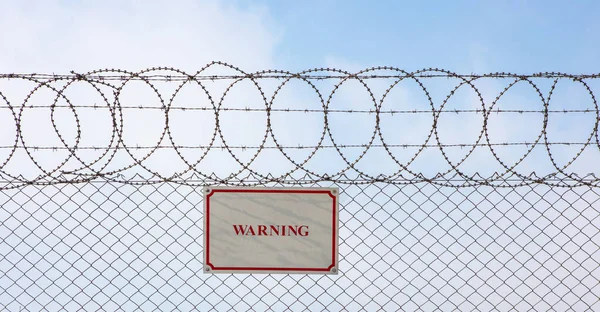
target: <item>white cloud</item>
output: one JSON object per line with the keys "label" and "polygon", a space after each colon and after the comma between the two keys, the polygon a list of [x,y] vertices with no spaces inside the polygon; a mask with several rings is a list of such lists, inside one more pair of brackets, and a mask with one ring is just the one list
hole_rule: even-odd
{"label": "white cloud", "polygon": [[[32,3],[15,2],[4,4],[0,16],[0,42],[8,43],[0,53],[0,67],[3,73],[51,73],[86,72],[97,69],[114,68],[133,72],[159,66],[172,67],[193,74],[211,61],[223,61],[248,72],[274,67],[273,52],[281,33],[264,7],[255,6],[243,10],[233,5],[217,1],[181,1],[176,5],[160,1],[118,1],[71,3],[59,1],[40,1]],[[73,105],[99,105],[99,110],[76,109],[82,130],[80,146],[106,146],[109,141],[112,126],[109,111],[101,96],[87,83],[75,83],[64,92]],[[159,110],[141,112],[125,108],[123,139],[128,146],[164,144],[169,146],[168,136],[159,141],[165,122],[164,113]],[[206,145],[214,130],[214,114],[207,112],[189,112],[173,112],[169,115],[174,129],[183,125],[194,126],[192,131],[173,133],[177,145]],[[29,145],[44,146],[63,146],[52,127],[50,109],[33,109],[25,108],[21,116],[23,136]],[[161,101],[148,85],[141,82],[129,82],[119,95],[121,106],[161,107]],[[261,97],[248,98],[248,94],[259,95],[247,81],[236,85],[227,96],[224,107],[265,107]],[[17,111],[30,91],[34,89],[35,83],[5,80],[0,83],[0,89]],[[160,151],[146,161],[160,168],[151,168],[168,176],[187,167],[182,161],[164,161],[170,157],[179,158],[171,151]],[[190,86],[200,92],[190,91],[189,83],[177,96],[174,105],[193,107],[212,107],[199,85]],[[60,108],[57,112],[58,129],[71,147],[75,142],[76,125],[72,110]],[[21,149],[5,168],[9,172],[34,176],[40,173]],[[53,170],[68,155],[68,151],[48,152],[36,155],[45,170]],[[57,93],[43,86],[27,102],[28,106],[50,106]],[[120,151],[110,165],[108,170],[118,170],[132,163],[129,155]],[[217,105],[228,82],[205,83]],[[0,141],[5,146],[14,144],[15,122],[6,122],[2,127],[6,136]],[[156,83],[162,100],[167,106],[176,85]],[[211,74],[240,74],[221,65],[207,71]],[[102,152],[82,151],[81,156],[89,162],[100,156]],[[114,102],[113,89],[100,87],[109,103]],[[244,137],[262,129],[253,127],[239,134]],[[2,120],[9,121],[13,119],[8,110],[2,110]],[[138,158],[143,158],[148,149],[132,153]],[[219,153],[220,164],[226,163],[227,153]],[[251,117],[237,120],[247,123],[260,120]],[[225,113],[221,115],[224,125],[230,113]],[[51,85],[60,90],[64,84],[59,82]],[[9,150],[4,150],[0,156],[5,160]],[[100,168],[106,163],[102,160],[95,168]],[[56,104],[68,105],[63,99]],[[188,162],[194,163],[197,158],[191,157]],[[81,166],[76,162],[71,169]]]}
{"label": "white cloud", "polygon": [[215,60],[229,62],[249,71],[267,68],[273,65],[273,47],[277,42],[279,34],[265,9],[260,7],[250,11],[245,11],[219,1],[178,1],[178,5],[162,1],[122,1],[82,2],[73,3],[55,0],[53,1],[3,2],[0,14],[0,40],[3,44],[0,61],[2,72],[62,72],[72,70],[84,72],[89,70],[103,68],[120,68],[132,71],[155,66],[170,66],[189,71],[195,71],[208,62]]}

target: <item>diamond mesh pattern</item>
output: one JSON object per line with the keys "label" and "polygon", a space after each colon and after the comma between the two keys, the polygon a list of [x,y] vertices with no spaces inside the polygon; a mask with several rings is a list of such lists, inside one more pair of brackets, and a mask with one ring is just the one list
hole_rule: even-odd
{"label": "diamond mesh pattern", "polygon": [[[128,185],[106,181],[25,187],[0,191],[0,310],[99,310],[216,310],[333,311],[462,310],[546,310],[568,311],[599,310],[600,278],[600,191],[593,187],[560,188],[538,185],[511,188],[477,187],[451,188],[422,182],[404,185],[382,183],[360,184],[336,184],[340,189],[340,274],[336,276],[302,275],[205,275],[202,271],[202,228],[203,220],[201,188],[173,183]],[[328,186],[332,183],[317,183],[309,186]]]}

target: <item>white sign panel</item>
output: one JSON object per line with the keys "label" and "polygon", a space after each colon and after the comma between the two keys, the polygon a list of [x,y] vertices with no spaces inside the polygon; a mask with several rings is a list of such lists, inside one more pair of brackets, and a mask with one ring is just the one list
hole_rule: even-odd
{"label": "white sign panel", "polygon": [[210,187],[204,189],[204,273],[297,273],[338,274],[338,188],[270,188]]}

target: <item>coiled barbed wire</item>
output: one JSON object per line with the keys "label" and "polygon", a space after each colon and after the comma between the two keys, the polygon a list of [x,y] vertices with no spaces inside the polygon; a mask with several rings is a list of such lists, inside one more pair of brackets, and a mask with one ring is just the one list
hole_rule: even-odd
{"label": "coiled barbed wire", "polygon": [[[600,116],[597,101],[589,82],[600,78],[600,74],[573,74],[550,72],[523,75],[510,73],[458,74],[444,69],[430,68],[409,72],[393,67],[372,67],[354,73],[334,68],[316,68],[295,73],[281,70],[266,70],[250,73],[224,62],[211,62],[194,73],[167,67],[155,67],[135,72],[118,69],[101,69],[86,73],[52,74],[0,74],[0,114],[14,120],[15,134],[13,144],[0,145],[0,151],[7,151],[7,157],[0,160],[0,189],[14,188],[23,186],[89,182],[98,179],[137,184],[169,182],[188,184],[265,184],[290,180],[324,181],[340,183],[366,183],[381,182],[397,184],[425,182],[454,187],[488,185],[499,187],[513,187],[537,183],[555,186],[572,187],[581,185],[600,186],[600,179],[592,173],[569,171],[572,164],[588,149],[600,150],[598,127]],[[322,114],[323,126],[318,142],[311,145],[283,144],[272,126],[272,114],[293,112]],[[499,113],[539,114],[543,116],[542,128],[534,141],[523,142],[492,142],[488,124],[491,116]],[[184,145],[176,143],[169,114],[174,111],[206,111],[214,114],[214,130],[208,145]],[[264,113],[266,128],[260,143],[255,145],[232,145],[224,133],[221,114],[228,111]],[[433,119],[423,144],[389,144],[389,135],[384,135],[381,129],[381,117],[399,115],[427,114]],[[123,138],[125,118],[123,113],[125,109],[144,110],[157,110],[165,114],[158,143],[152,145],[127,144]],[[368,114],[374,117],[375,125],[367,143],[343,144],[333,135],[330,116],[335,113],[355,115]],[[595,123],[585,140],[554,142],[548,136],[549,115],[575,113],[594,117]],[[439,120],[445,114],[469,114],[482,116],[482,126],[475,143],[444,143],[439,128]],[[85,129],[79,118],[78,109],[108,109],[112,130],[109,142],[101,147],[80,145]],[[56,136],[62,144],[50,146],[28,145],[29,138],[23,134],[24,112],[30,109],[47,109]],[[391,90],[405,81],[412,81],[423,91],[429,107],[402,110],[383,109]],[[558,81],[571,81],[585,88],[593,108],[552,109],[550,103]],[[320,108],[278,107],[276,98],[292,80],[304,83],[318,96]],[[523,84],[531,88],[538,97],[541,104],[538,108],[501,109],[497,103],[516,84]],[[338,109],[330,105],[339,89],[348,81],[355,81],[371,102],[358,109]],[[257,90],[264,107],[225,107],[224,101],[233,88],[246,80]],[[502,169],[488,176],[466,173],[462,167],[477,149],[488,149]],[[211,150],[225,151],[240,167],[223,176],[198,169]],[[261,172],[252,166],[261,153],[268,150],[278,151],[293,166],[290,170],[276,176],[269,172]],[[187,168],[166,177],[146,162],[157,150],[172,150]],[[135,81],[147,85],[160,102],[159,106],[137,105],[122,102],[121,96],[125,87]],[[398,166],[389,172],[370,174],[357,167],[369,150],[381,149]],[[428,149],[437,149],[450,168],[427,178],[423,172],[410,167]],[[554,172],[539,176],[534,172],[518,172],[517,167],[525,161],[536,147],[543,147]],[[335,173],[324,173],[309,169],[306,165],[322,150],[334,150],[345,165]],[[202,107],[182,107],[173,105],[174,100],[184,87],[195,86],[205,94],[210,105]],[[435,78],[450,78],[459,81],[441,102],[436,103],[423,81]],[[76,103],[66,95],[66,89],[83,84],[89,86],[102,98],[103,104]],[[18,157],[27,157],[41,173],[33,178],[7,172],[4,168]],[[2,82],[11,80],[24,81],[34,85],[23,100],[15,100],[5,95]],[[509,81],[491,102],[484,100],[483,92],[474,85],[478,80],[503,79]],[[447,108],[447,104],[462,88],[472,91],[478,103],[478,108],[456,109]],[[57,120],[57,109],[69,109],[75,121],[74,142],[68,141]],[[55,166],[48,168],[34,152],[43,150],[66,151],[67,155]],[[552,145],[577,147],[577,152],[564,164],[559,164],[552,150]],[[497,148],[524,146],[526,150],[513,164],[501,157]],[[43,88],[56,94],[42,105],[30,105],[31,98]],[[402,162],[394,152],[394,148],[412,148],[417,150],[408,161]],[[118,151],[124,151],[131,159],[129,163],[110,170]],[[208,81],[226,81],[226,88],[217,94],[205,87]],[[383,94],[376,96],[370,84],[371,80],[389,83]],[[449,148],[461,148],[467,151],[457,162],[448,155]],[[333,89],[327,94],[317,85],[318,81],[332,81]],[[311,151],[301,161],[296,160],[289,152],[299,150]],[[162,93],[157,86],[160,82],[175,86],[173,93]],[[550,84],[549,92],[544,94],[534,79],[542,79]],[[101,153],[92,160],[83,160],[82,151],[96,151]],[[276,86],[271,93],[265,91],[264,81],[275,81]],[[198,158],[193,161],[185,156],[184,150],[196,150]],[[208,73],[214,69],[232,71],[236,74],[221,75]],[[131,168],[141,169],[149,175],[142,179],[138,172],[127,174]],[[248,160],[243,160],[238,152],[254,150]],[[348,149],[359,149],[358,155],[351,159],[347,154]],[[593,163],[595,169],[600,167],[600,161]],[[133,151],[143,151],[142,157]]]}

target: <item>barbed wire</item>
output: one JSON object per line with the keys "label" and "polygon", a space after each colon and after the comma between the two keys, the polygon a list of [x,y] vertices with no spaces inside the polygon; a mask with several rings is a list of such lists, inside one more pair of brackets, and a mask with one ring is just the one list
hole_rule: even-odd
{"label": "barbed wire", "polygon": [[[600,178],[571,170],[573,163],[589,150],[600,151],[598,128],[600,116],[595,94],[588,82],[600,79],[600,74],[571,74],[552,72],[525,74],[504,73],[474,74],[458,74],[444,69],[430,68],[409,72],[393,67],[372,67],[354,73],[334,68],[316,68],[294,73],[281,70],[267,70],[248,73],[235,66],[221,62],[211,62],[195,73],[187,73],[177,68],[155,67],[135,72],[118,69],[103,69],[82,73],[56,74],[40,73],[22,74],[16,73],[0,74],[0,116],[5,120],[14,120],[14,139],[11,144],[1,143],[0,176],[16,185],[86,182],[109,177],[115,181],[127,182],[130,170],[141,170],[157,181],[166,182],[198,176],[207,181],[231,181],[250,173],[264,183],[280,182],[294,175],[309,175],[312,181],[341,181],[345,176],[354,181],[395,183],[400,181],[437,183],[454,187],[458,184],[448,182],[450,177],[464,179],[460,186],[492,185],[505,187],[507,178],[521,180],[510,187],[541,183],[556,186],[598,186]],[[318,143],[284,143],[272,124],[274,113],[308,113],[321,115],[323,120]],[[211,111],[214,127],[208,144],[180,144],[173,132],[171,111]],[[540,132],[535,138],[521,141],[500,141],[493,138],[489,124],[495,114],[534,114],[542,119]],[[233,137],[226,137],[223,112],[264,113],[265,130],[259,144],[232,144]],[[123,113],[127,110],[157,110],[164,114],[164,121],[151,127],[161,127],[156,145],[124,141],[124,123],[128,122]],[[395,136],[382,132],[382,117],[400,115],[410,116],[418,114],[431,116],[431,124],[422,143],[391,143]],[[443,114],[473,114],[481,118],[482,126],[474,143],[444,142],[439,120]],[[594,123],[585,138],[571,141],[563,139],[552,140],[549,134],[550,118],[552,114],[574,114],[593,117]],[[332,131],[332,114],[359,115],[372,115],[374,124],[367,142],[348,143]],[[83,109],[103,110],[110,114],[110,141],[104,145],[82,144],[82,138],[89,134],[80,118]],[[29,143],[31,139],[25,132],[32,126],[23,122],[26,110],[47,110],[59,145],[47,146]],[[405,81],[413,81],[424,94],[428,108],[395,110],[386,108],[390,92]],[[319,99],[309,104],[322,108],[277,107],[278,97],[291,81],[304,83]],[[568,108],[558,109],[552,107],[551,101],[559,81],[571,81],[583,87],[591,107],[580,108],[575,98]],[[356,81],[367,99],[364,108],[344,109],[332,107],[333,100],[346,81]],[[539,99],[538,108],[523,107],[508,109],[500,107],[499,100],[517,84],[528,86]],[[226,107],[226,97],[243,81],[249,82],[258,92],[262,107]],[[501,169],[486,177],[475,176],[465,171],[466,161],[480,149],[487,149]],[[262,173],[254,167],[257,159],[265,150],[276,150],[291,164],[291,169],[276,177],[269,172]],[[199,168],[210,152],[216,150],[225,151],[238,166],[225,176],[218,176]],[[173,150],[186,169],[164,176],[147,162],[157,151],[166,149]],[[368,173],[358,168],[368,151],[381,150],[397,166],[390,172]],[[437,149],[449,168],[429,177],[413,165],[426,151]],[[306,166],[322,150],[334,150],[345,166],[335,172],[318,172]],[[553,171],[540,176],[531,172],[521,172],[516,168],[531,157],[535,148],[544,149]],[[123,102],[122,91],[133,81],[142,82],[158,100],[158,106],[142,102]],[[210,105],[185,107],[172,104],[183,88],[192,85],[202,92]],[[441,101],[434,101],[431,88],[422,81],[435,78],[455,79],[456,83]],[[449,101],[463,88],[474,94],[478,108],[449,109]],[[474,85],[480,80],[509,80],[491,100],[484,100],[483,92]],[[41,174],[28,179],[19,173],[9,173],[6,169],[10,163],[19,163],[24,160],[30,161]],[[24,99],[15,99],[8,96],[13,90],[5,89],[3,82],[22,81],[32,84]],[[67,95],[69,89],[80,85],[90,86],[94,97],[103,100],[99,103],[89,103],[90,93],[80,98]],[[56,165],[49,166],[36,151],[68,151]],[[566,162],[560,164],[553,150],[554,145],[577,147]],[[498,148],[525,146],[516,161],[504,160]],[[43,103],[32,104],[34,97],[42,89],[55,93]],[[64,123],[57,121],[67,113],[74,118],[74,126],[71,132],[64,131]],[[207,81],[222,81],[226,83],[224,90],[212,91],[205,85]],[[401,161],[396,149],[411,149],[416,150],[408,160]],[[460,159],[454,161],[449,153],[453,147],[467,150]],[[378,95],[368,81],[377,81],[386,85],[384,92]],[[327,92],[316,83],[322,80],[331,80],[334,86]],[[119,152],[125,152],[130,161],[125,164],[115,161]],[[101,152],[90,160],[82,156],[83,151]],[[537,79],[548,82],[549,90],[545,95]],[[275,81],[273,92],[267,92],[264,81]],[[300,150],[310,150],[300,161],[293,153]],[[161,91],[158,82],[174,87],[173,91]],[[235,74],[209,74],[214,71],[235,71]],[[194,160],[182,150],[196,150]],[[350,149],[359,151],[351,157],[347,154]],[[240,151],[252,154],[242,157]],[[142,156],[133,151],[145,151]],[[76,101],[85,98],[85,104]]]}
{"label": "barbed wire", "polygon": [[[129,77],[134,72],[118,69],[104,69],[82,74],[73,71],[69,74],[25,73],[14,73],[0,74],[0,78],[5,79],[17,78],[47,80],[66,80],[79,79],[109,81],[120,81],[129,79],[155,81],[179,81],[198,80],[202,81],[248,79],[286,79],[292,76],[299,79],[321,80],[328,79],[344,79],[349,77],[361,79],[402,78],[410,77],[415,78],[466,78],[470,79],[487,78],[559,78],[582,79],[593,79],[600,78],[600,73],[592,74],[572,74],[557,72],[544,72],[525,74],[521,74],[506,72],[499,72],[483,74],[462,74],[454,73],[438,68],[427,68],[410,73],[406,72],[394,67],[381,66],[365,69],[364,72],[379,70],[398,70],[404,74],[392,75],[383,75],[359,73],[351,74],[335,68],[315,68],[299,73],[293,73],[283,70],[267,70],[254,73],[247,73],[239,75],[203,75],[199,72],[194,74],[188,74],[171,67],[154,67],[140,72],[157,71],[164,70],[178,72],[171,74],[141,74],[135,77]],[[208,66],[221,65],[241,71],[240,69],[221,62],[213,62]],[[304,72],[337,72],[341,74],[308,74]],[[427,73],[429,72],[440,72],[438,73]]]}
{"label": "barbed wire", "polygon": [[[378,114],[382,115],[389,114],[437,114],[448,113],[452,114],[465,113],[471,113],[480,114],[485,112],[479,109],[428,110],[366,110],[350,109],[346,110],[338,109],[327,109],[329,110],[318,109],[268,108],[270,109],[252,108],[248,107],[244,108],[231,108],[223,107],[218,110],[223,113],[228,111],[237,112],[279,112],[290,113],[294,112],[305,113],[339,113],[362,114]],[[489,112],[494,114],[505,113],[528,114],[528,113],[547,114],[587,113],[593,113],[596,111],[589,109],[574,109],[552,110],[524,110],[496,109]],[[46,105],[38,105],[34,106],[26,106],[26,109],[55,109],[62,108],[77,109],[81,108],[98,110],[99,109],[108,109],[97,105]],[[191,107],[171,106],[168,110],[195,111],[215,111],[214,107]],[[120,106],[119,109],[148,110],[157,110],[164,111],[166,107],[152,107],[140,105],[136,106]],[[0,109],[11,109],[7,106]]]}
{"label": "barbed wire", "polygon": [[[475,144],[429,144],[425,145],[413,144],[389,144],[385,145],[377,144],[353,144],[321,145],[271,146],[264,145],[262,146],[249,146],[203,145],[179,145],[175,146],[171,145],[138,146],[131,146],[127,148],[133,150],[156,149],[170,149],[174,148],[183,149],[209,149],[224,150],[228,148],[240,150],[261,149],[291,149],[298,150],[319,148],[324,149],[340,148],[344,149],[363,148],[381,148],[385,147],[394,148],[435,148],[440,146],[444,148],[490,147],[497,146],[530,146],[535,144],[535,142],[506,142],[502,143],[493,143],[489,144],[485,143]],[[26,149],[35,151],[40,150],[50,150],[54,151],[65,150],[69,150],[69,147],[59,146],[17,146],[17,149]],[[594,143],[582,142],[549,142],[544,145],[555,146],[584,146],[595,145]],[[77,150],[105,150],[107,147],[97,146],[79,146]],[[13,149],[15,146],[0,146],[0,149]],[[121,150],[126,149],[121,146],[115,146],[114,149]]]}

